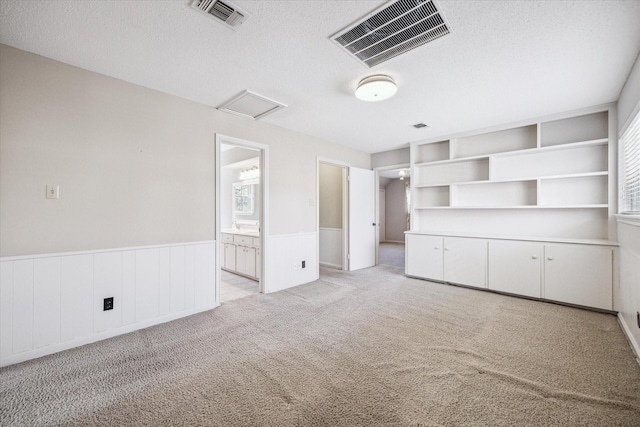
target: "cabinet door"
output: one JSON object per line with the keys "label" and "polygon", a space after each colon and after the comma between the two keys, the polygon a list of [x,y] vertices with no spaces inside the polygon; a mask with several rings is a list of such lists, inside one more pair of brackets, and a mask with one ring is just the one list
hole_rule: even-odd
{"label": "cabinet door", "polygon": [[545,265],[543,298],[591,307],[609,310],[613,310],[612,301],[612,260],[613,252],[611,248],[581,245],[574,245],[546,244],[545,249]]}
{"label": "cabinet door", "polygon": [[439,237],[409,234],[406,237],[406,274],[412,276],[443,281],[443,239]]}
{"label": "cabinet door", "polygon": [[223,268],[230,270],[236,270],[236,247],[234,244],[226,243],[224,245],[224,259]]}
{"label": "cabinet door", "polygon": [[494,290],[537,298],[541,298],[541,279],[543,248],[541,243],[492,240],[488,245],[488,288]]}
{"label": "cabinet door", "polygon": [[242,246],[237,246],[237,261],[236,268],[239,273],[243,274],[248,276],[255,277],[256,271],[255,252],[255,248],[248,247]]}
{"label": "cabinet door", "polygon": [[480,239],[454,238],[444,238],[444,281],[458,284],[486,288],[487,246],[487,241]]}

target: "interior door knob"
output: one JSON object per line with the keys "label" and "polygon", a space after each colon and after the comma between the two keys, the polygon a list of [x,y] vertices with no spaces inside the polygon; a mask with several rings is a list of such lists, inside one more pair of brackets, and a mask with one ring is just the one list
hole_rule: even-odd
{"label": "interior door knob", "polygon": [[372,223],[372,226],[376,226],[376,223]]}

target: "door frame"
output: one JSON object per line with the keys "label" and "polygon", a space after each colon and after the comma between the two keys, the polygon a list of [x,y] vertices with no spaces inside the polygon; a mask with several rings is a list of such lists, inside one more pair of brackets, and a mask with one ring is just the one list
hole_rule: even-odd
{"label": "door frame", "polygon": [[221,144],[233,145],[241,147],[255,149],[260,152],[260,195],[261,199],[260,228],[260,242],[261,268],[259,284],[259,289],[261,293],[269,293],[268,259],[269,227],[269,146],[264,144],[216,133],[215,138],[215,236],[216,255],[215,258],[216,304],[220,306],[221,260],[221,184]]}
{"label": "door frame", "polygon": [[380,232],[379,227],[380,226],[379,193],[380,186],[379,179],[379,172],[384,171],[398,169],[410,169],[411,165],[410,163],[403,163],[394,165],[382,166],[373,168],[374,174],[374,184],[377,191],[375,193],[375,218],[377,226],[376,227],[375,257],[376,265],[379,265],[379,237]]}
{"label": "door frame", "polygon": [[316,200],[318,201],[316,205],[316,252],[318,261],[316,275],[319,276],[320,254],[320,224],[319,220],[320,202],[320,163],[323,163],[342,168],[342,247],[342,271],[349,271],[349,246],[348,242],[349,230],[349,194],[348,177],[350,164],[342,161],[317,156],[316,159]]}

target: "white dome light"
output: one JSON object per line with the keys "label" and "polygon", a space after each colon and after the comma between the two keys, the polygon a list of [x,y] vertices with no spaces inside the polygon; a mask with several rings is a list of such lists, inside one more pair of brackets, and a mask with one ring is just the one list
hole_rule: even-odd
{"label": "white dome light", "polygon": [[373,102],[387,99],[394,95],[397,91],[397,86],[391,77],[384,75],[374,75],[365,78],[360,81],[355,92],[356,97],[360,99],[360,100]]}

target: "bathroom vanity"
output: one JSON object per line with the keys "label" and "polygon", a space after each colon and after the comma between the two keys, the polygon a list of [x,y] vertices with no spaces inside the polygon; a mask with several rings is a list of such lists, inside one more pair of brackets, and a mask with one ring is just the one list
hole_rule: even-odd
{"label": "bathroom vanity", "polygon": [[260,280],[261,264],[261,259],[260,236],[258,231],[238,229],[222,229],[222,269],[232,273],[241,275],[254,280]]}

